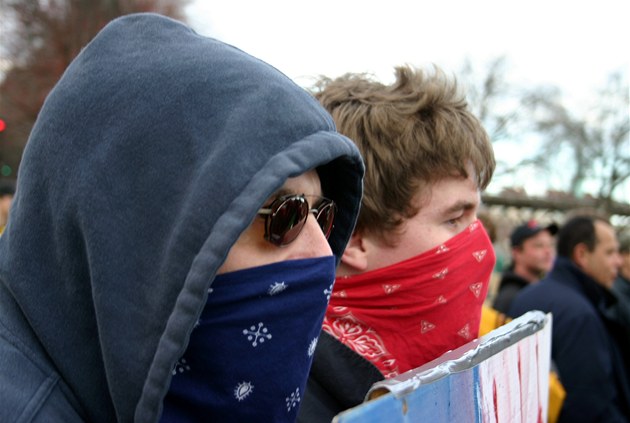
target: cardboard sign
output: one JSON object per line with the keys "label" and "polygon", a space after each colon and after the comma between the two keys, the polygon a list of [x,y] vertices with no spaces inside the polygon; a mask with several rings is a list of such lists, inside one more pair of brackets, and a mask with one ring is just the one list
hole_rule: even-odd
{"label": "cardboard sign", "polygon": [[532,311],[485,335],[418,368],[390,379],[375,384],[367,395],[366,402],[335,417],[333,423],[406,422],[466,422],[491,422],[508,423],[517,421],[546,422],[548,410],[552,317],[538,311]]}

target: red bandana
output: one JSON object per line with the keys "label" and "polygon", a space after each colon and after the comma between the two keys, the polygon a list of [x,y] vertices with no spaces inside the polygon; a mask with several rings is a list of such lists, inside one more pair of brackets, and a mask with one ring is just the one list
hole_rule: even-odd
{"label": "red bandana", "polygon": [[477,337],[480,320],[481,308],[485,298],[491,273],[496,262],[492,245],[480,221],[475,221],[465,230],[441,245],[417,256],[393,265],[354,276],[337,278],[323,325],[324,330],[376,365],[385,377],[392,377],[420,366]]}

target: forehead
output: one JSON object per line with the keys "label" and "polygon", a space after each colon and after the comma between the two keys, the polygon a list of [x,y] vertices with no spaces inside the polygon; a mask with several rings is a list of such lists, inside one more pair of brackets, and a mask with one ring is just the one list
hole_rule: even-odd
{"label": "forehead", "polygon": [[618,245],[615,233],[613,227],[605,223],[600,221],[596,221],[595,224],[596,245],[595,249],[601,246],[601,248],[612,248],[610,247],[618,248]]}
{"label": "forehead", "polygon": [[553,237],[549,231],[545,230],[540,230],[539,232],[534,235],[529,237],[523,241],[523,244],[530,242],[533,243],[537,242],[551,239]]}
{"label": "forehead", "polygon": [[468,178],[456,177],[445,178],[435,182],[429,188],[427,195],[420,199],[420,209],[430,209],[442,213],[446,213],[463,209],[477,208],[480,203],[480,194],[478,188],[471,175]]}
{"label": "forehead", "polygon": [[322,192],[321,189],[321,185],[319,176],[316,170],[312,169],[296,177],[288,178],[280,189],[275,192],[271,197],[276,197],[281,195],[294,194],[298,194],[315,195],[320,196]]}

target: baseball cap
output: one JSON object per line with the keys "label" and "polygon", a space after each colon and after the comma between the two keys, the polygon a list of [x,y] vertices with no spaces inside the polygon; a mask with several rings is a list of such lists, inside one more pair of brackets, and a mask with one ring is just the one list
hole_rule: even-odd
{"label": "baseball cap", "polygon": [[557,224],[553,223],[547,226],[542,226],[538,224],[535,220],[531,220],[515,228],[510,237],[512,247],[519,246],[527,239],[534,236],[540,232],[544,230],[548,231],[551,235],[555,235],[558,232],[559,228]]}

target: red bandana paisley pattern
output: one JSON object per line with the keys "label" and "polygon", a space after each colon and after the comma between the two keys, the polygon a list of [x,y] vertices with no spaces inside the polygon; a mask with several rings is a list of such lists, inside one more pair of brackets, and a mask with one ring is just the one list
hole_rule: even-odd
{"label": "red bandana paisley pattern", "polygon": [[392,377],[425,364],[446,352],[472,340],[477,336],[480,320],[481,308],[487,292],[489,281],[495,262],[493,247],[480,221],[475,221],[467,229],[439,246],[417,256],[393,265],[358,275],[337,278],[324,322],[324,330],[376,365],[385,377]]}

